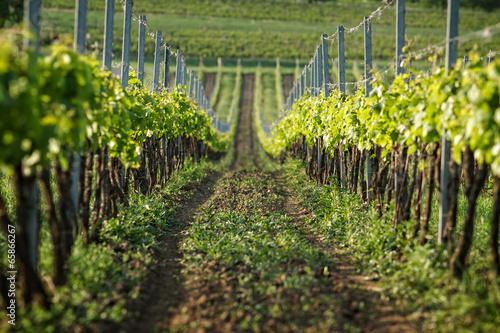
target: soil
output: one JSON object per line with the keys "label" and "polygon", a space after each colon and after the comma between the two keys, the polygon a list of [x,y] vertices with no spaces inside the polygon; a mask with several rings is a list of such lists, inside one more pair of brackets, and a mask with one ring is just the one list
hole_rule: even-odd
{"label": "soil", "polygon": [[206,98],[210,98],[216,83],[217,73],[205,73],[204,72],[202,81],[205,93]]}
{"label": "soil", "polygon": [[174,87],[175,85],[176,74],[175,72],[171,72],[170,74],[169,72],[169,87]]}
{"label": "soil", "polygon": [[[137,315],[135,320],[122,323],[121,332],[230,332],[249,331],[272,332],[340,332],[353,330],[363,332],[418,332],[422,330],[421,319],[409,317],[399,306],[382,298],[381,290],[369,276],[357,274],[352,259],[334,246],[326,245],[321,236],[307,231],[311,227],[304,223],[313,212],[309,209],[304,209],[293,190],[287,186],[285,177],[280,171],[268,172],[262,170],[257,152],[258,148],[253,126],[253,91],[255,76],[246,73],[242,78],[240,110],[234,144],[236,152],[230,170],[222,174],[210,172],[205,182],[187,185],[185,191],[191,194],[183,198],[176,218],[177,222],[170,235],[166,236],[163,248],[155,253],[158,262],[141,286],[139,299],[128,304],[128,311]],[[242,214],[253,214],[255,199],[265,197],[267,193],[277,193],[276,200],[262,201],[262,212],[285,212],[308,241],[331,258],[333,270],[314,291],[318,295],[333,295],[336,302],[327,309],[333,309],[338,328],[333,330],[319,327],[298,327],[290,322],[304,318],[304,322],[321,314],[325,308],[299,309],[304,292],[300,290],[270,296],[265,299],[252,301],[247,310],[230,313],[220,310],[239,302],[249,302],[239,298],[227,273],[228,268],[246,274],[245,265],[235,263],[231,266],[216,261],[182,274],[182,254],[178,247],[182,242],[182,231],[187,230],[195,217],[202,214],[202,209],[210,204],[217,211],[236,211]],[[258,329],[242,329],[241,323],[255,315],[252,311],[256,304],[267,304],[298,304],[296,312],[285,313],[277,318],[263,317]],[[298,258],[287,263],[292,270],[304,265],[303,259]],[[257,179],[262,186],[246,187],[240,186],[250,178]],[[293,75],[283,76],[284,91],[288,93]],[[214,274],[220,279],[203,279]]]}
{"label": "soil", "polygon": [[308,232],[309,227],[305,226],[301,221],[313,212],[309,210],[299,210],[301,204],[290,196],[291,200],[287,201],[286,208],[287,214],[293,218],[296,226],[304,231],[303,236],[332,258],[335,268],[332,272],[333,291],[339,295],[341,304],[340,321],[360,328],[362,332],[375,332],[379,333],[394,332],[422,332],[422,317],[410,317],[405,313],[403,308],[381,297],[382,288],[378,286],[376,281],[370,277],[356,273],[356,268],[352,258],[336,247],[326,246],[322,240],[324,236]]}
{"label": "soil", "polygon": [[282,87],[284,94],[284,101],[287,101],[290,92],[293,87],[294,79],[294,75],[292,74],[282,74]]}
{"label": "soil", "polygon": [[251,74],[244,74],[242,77],[242,83],[239,107],[240,113],[238,120],[236,133],[234,141],[235,149],[235,156],[230,169],[259,167],[259,162],[257,156],[257,144],[255,132],[253,124],[253,101],[254,95],[255,75]]}
{"label": "soil", "polygon": [[186,184],[183,189],[185,193],[183,197],[177,199],[182,202],[177,209],[176,219],[177,223],[173,227],[170,233],[163,240],[164,247],[154,253],[157,262],[140,287],[139,298],[128,304],[127,309],[129,313],[138,315],[135,320],[130,323],[124,323],[122,330],[128,332],[153,332],[156,326],[167,319],[172,312],[185,297],[182,281],[177,277],[181,267],[180,261],[182,254],[179,250],[179,245],[182,240],[178,235],[189,226],[188,222],[194,214],[212,195],[220,174],[211,171],[203,182]]}

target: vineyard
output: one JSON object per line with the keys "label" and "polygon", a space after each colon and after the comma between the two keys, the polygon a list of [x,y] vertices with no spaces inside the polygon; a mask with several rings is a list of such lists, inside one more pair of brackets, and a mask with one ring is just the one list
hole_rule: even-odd
{"label": "vineyard", "polygon": [[24,28],[11,21],[0,32],[0,291],[1,332],[500,332],[500,27],[498,13],[459,8],[458,0],[448,0],[448,10],[432,10],[401,0],[372,1],[367,4],[286,2],[190,1],[152,2],[78,0],[74,2],[26,0]]}

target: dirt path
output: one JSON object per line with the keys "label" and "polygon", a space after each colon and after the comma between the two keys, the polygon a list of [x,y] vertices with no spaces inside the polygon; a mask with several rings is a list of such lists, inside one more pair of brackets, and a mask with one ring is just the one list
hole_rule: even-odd
{"label": "dirt path", "polygon": [[284,101],[287,101],[291,89],[292,89],[294,81],[294,75],[292,74],[282,74],[282,87],[284,95]]}
{"label": "dirt path", "polygon": [[127,309],[129,313],[140,314],[132,323],[124,323],[121,331],[132,332],[151,332],[172,313],[171,309],[176,309],[185,297],[182,281],[178,277],[178,273],[182,267],[180,263],[183,254],[178,250],[182,238],[178,235],[190,225],[185,221],[190,221],[192,216],[210,197],[220,176],[219,173],[211,172],[202,183],[193,182],[184,186],[184,197],[176,198],[180,203],[177,210],[176,223],[169,234],[164,238],[164,245],[153,254],[158,263],[154,265],[144,282],[140,286],[138,299],[128,303]]}
{"label": "dirt path", "polygon": [[[267,294],[248,298],[242,296],[250,293],[253,287],[260,289],[265,275],[239,260],[233,262],[221,261],[211,261],[195,267],[190,266],[183,273],[185,294],[174,313],[167,315],[158,327],[158,331],[185,332],[342,332],[421,332],[421,324],[418,318],[408,319],[400,308],[381,298],[381,290],[376,284],[365,276],[357,274],[350,257],[323,243],[321,235],[314,235],[305,222],[312,213],[310,209],[304,209],[288,185],[284,175],[279,172],[236,170],[225,174],[219,180],[213,196],[204,203],[196,217],[203,217],[202,210],[235,214],[240,217],[259,215],[265,217],[278,213],[289,216],[293,225],[311,246],[323,252],[327,257],[331,270],[327,275],[318,270],[314,275],[314,287],[310,290],[288,288],[282,284],[282,280],[292,279],[302,276],[310,263],[306,257],[294,255],[284,259],[285,275],[277,280],[271,279],[271,286],[275,286],[276,290]],[[276,307],[290,310],[275,316],[257,308],[272,308]],[[239,279],[243,276],[252,277],[251,286],[246,288]],[[242,329],[246,322],[259,322],[254,328]],[[278,193],[274,200],[269,200],[269,193]]]}
{"label": "dirt path", "polygon": [[175,85],[176,74],[174,71],[173,73],[169,73],[169,87],[174,87]]}
{"label": "dirt path", "polygon": [[[356,274],[351,258],[330,245],[325,244],[323,238],[309,230],[313,227],[307,221],[313,213],[301,203],[281,171],[263,172],[257,155],[257,144],[253,126],[253,104],[254,74],[243,75],[240,102],[240,112],[235,140],[236,153],[230,170],[223,175],[211,173],[204,183],[188,185],[186,189],[194,194],[182,205],[176,218],[176,226],[165,240],[166,246],[155,254],[158,262],[141,288],[139,300],[129,305],[129,310],[140,315],[135,322],[123,325],[126,332],[352,332],[417,332],[421,330],[419,320],[409,320],[398,307],[382,299],[380,288],[365,276]],[[256,252],[238,258],[237,252],[242,250],[235,245],[225,260],[224,253],[216,254],[217,260],[206,259],[208,252],[181,253],[180,246],[194,237],[190,229],[193,224],[197,229],[210,227],[212,218],[219,215],[226,219],[228,215],[250,227],[242,235],[251,233],[253,222],[265,225],[256,235],[270,234],[269,243],[280,237],[291,237],[294,242],[276,247],[281,257],[276,260],[273,250],[269,265],[257,266],[263,254],[258,247]],[[209,244],[218,245],[224,238],[220,233],[214,232]],[[300,238],[302,243],[297,252],[288,252]],[[317,260],[321,261],[321,269],[311,272]],[[243,247],[253,247],[252,241]],[[205,233],[211,234],[210,229],[203,229]],[[260,235],[253,242],[260,242]],[[244,236],[238,243],[244,244]],[[247,262],[241,259],[250,256]]]}
{"label": "dirt path", "polygon": [[217,77],[217,73],[203,73],[203,77],[202,82],[203,80],[203,85],[206,97],[209,98],[210,98],[212,93],[215,86],[216,79]]}
{"label": "dirt path", "polygon": [[237,129],[234,141],[235,149],[235,157],[231,166],[231,169],[253,168],[260,167],[260,166],[257,156],[256,137],[253,122],[253,104],[254,92],[255,76],[252,74],[244,74],[242,77],[242,84],[239,108],[240,112],[238,119]]}

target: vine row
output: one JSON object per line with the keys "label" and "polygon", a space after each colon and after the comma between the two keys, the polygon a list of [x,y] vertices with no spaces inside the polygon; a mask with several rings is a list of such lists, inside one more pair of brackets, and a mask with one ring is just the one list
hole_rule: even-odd
{"label": "vine row", "polygon": [[[229,135],[218,134],[210,125],[212,119],[185,95],[185,87],[179,86],[172,93],[165,90],[155,93],[147,91],[132,72],[128,88],[123,89],[120,82],[107,71],[100,70],[96,61],[68,50],[64,47],[54,47],[50,55],[40,56],[31,51],[19,52],[13,44],[5,40],[0,46],[0,171],[13,177],[15,197],[15,209],[10,212],[0,191],[0,225],[5,232],[10,224],[16,226],[16,248],[20,270],[21,297],[25,306],[33,302],[46,307],[50,307],[50,297],[44,288],[37,269],[40,220],[39,191],[45,205],[44,216],[48,222],[53,245],[53,283],[60,286],[66,282],[67,262],[74,243],[80,236],[85,244],[99,242],[103,221],[117,215],[120,206],[128,206],[129,191],[151,192],[165,184],[175,171],[181,168],[187,158],[217,157],[228,148],[230,141]],[[50,184],[54,177],[57,191]]]}
{"label": "vine row", "polygon": [[[394,207],[393,219],[395,228],[405,221],[413,221],[413,231],[410,237],[423,246],[433,236],[428,234],[434,191],[440,191],[440,162],[442,132],[451,143],[452,158],[450,162],[449,202],[444,240],[450,255],[450,269],[453,276],[461,278],[465,269],[467,257],[473,240],[475,208],[477,200],[489,175],[493,180],[493,193],[494,207],[500,207],[500,61],[496,60],[485,68],[478,54],[471,54],[465,66],[460,62],[451,70],[438,69],[432,76],[413,70],[408,74],[399,75],[390,86],[374,73],[374,88],[369,97],[360,89],[354,96],[335,91],[329,98],[306,95],[295,103],[292,110],[285,115],[276,126],[272,146],[265,145],[267,151],[276,155],[287,151],[305,160],[308,177],[322,183],[332,183],[359,194],[362,200],[375,206],[380,216]],[[500,263],[498,249],[499,210],[494,208],[492,215],[490,241],[492,265],[496,273],[500,275]],[[468,205],[461,234],[457,232],[457,205],[460,183],[464,185]]]}

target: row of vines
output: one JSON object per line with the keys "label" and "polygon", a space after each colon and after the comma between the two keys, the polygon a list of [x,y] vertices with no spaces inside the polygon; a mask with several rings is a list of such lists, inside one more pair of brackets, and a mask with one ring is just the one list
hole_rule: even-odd
{"label": "row of vines", "polygon": [[[99,241],[103,221],[117,215],[120,206],[128,206],[129,191],[148,193],[165,184],[174,172],[182,167],[187,157],[197,160],[203,156],[216,157],[229,146],[229,136],[219,134],[210,126],[211,118],[186,96],[184,87],[180,86],[171,93],[165,90],[154,94],[145,89],[135,75],[131,74],[128,88],[123,89],[120,82],[107,71],[101,70],[95,60],[75,53],[63,47],[54,47],[50,55],[41,56],[30,51],[20,52],[10,41],[2,40],[0,46],[0,172],[12,177],[15,195],[15,207],[11,210],[0,190],[0,222],[2,230],[6,232],[14,225],[16,229],[16,253],[20,279],[21,301],[25,306],[32,303],[48,307],[51,301],[37,270],[41,214],[48,223],[53,245],[53,281],[55,285],[63,285],[67,277],[66,263],[71,253],[72,247],[78,237],[88,246]],[[1,268],[0,284],[2,296],[8,303],[5,269]]]}
{"label": "row of vines", "polygon": [[[496,274],[500,276],[499,237],[500,195],[500,61],[496,60],[485,68],[478,55],[472,54],[465,67],[460,62],[451,70],[438,69],[432,76],[412,70],[412,80],[408,74],[399,75],[390,86],[376,74],[373,82],[374,88],[368,98],[362,89],[352,96],[335,91],[330,97],[312,97],[308,94],[296,102],[293,107],[276,125],[271,147],[266,145],[268,151],[276,155],[287,151],[305,160],[307,176],[321,183],[335,184],[359,195],[362,201],[374,205],[380,216],[394,209],[393,224],[397,231],[403,222],[413,221],[413,232],[407,237],[424,246],[433,236],[429,234],[429,224],[435,192],[440,190],[440,162],[442,132],[451,143],[450,178],[448,196],[449,202],[445,233],[445,247],[450,255],[449,263],[451,275],[462,278],[473,239],[475,210],[478,197],[485,189],[487,181],[493,182],[493,210],[491,220],[490,247],[492,264]],[[467,209],[461,232],[457,230],[457,213],[459,190],[462,183],[467,201]],[[365,169],[367,157],[371,165],[371,173]]]}

